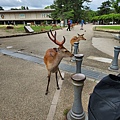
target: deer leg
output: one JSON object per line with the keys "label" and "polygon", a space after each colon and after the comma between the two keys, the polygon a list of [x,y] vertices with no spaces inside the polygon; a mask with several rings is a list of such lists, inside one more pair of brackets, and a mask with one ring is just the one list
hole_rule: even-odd
{"label": "deer leg", "polygon": [[51,74],[52,73],[48,74],[48,82],[46,91],[45,95],[49,94],[48,93],[48,91],[50,80]]}
{"label": "deer leg", "polygon": [[64,80],[64,78],[63,78],[59,69],[58,67],[58,69],[59,73],[62,80]]}
{"label": "deer leg", "polygon": [[73,46],[71,44],[71,54],[73,50]]}
{"label": "deer leg", "polygon": [[58,81],[57,72],[55,72],[56,79],[57,87],[58,91],[60,89],[59,86]]}

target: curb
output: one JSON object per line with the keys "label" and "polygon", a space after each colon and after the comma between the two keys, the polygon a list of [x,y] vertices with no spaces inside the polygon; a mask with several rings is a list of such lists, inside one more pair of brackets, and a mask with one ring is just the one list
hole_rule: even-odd
{"label": "curb", "polygon": [[[27,33],[16,34],[10,35],[0,36],[0,38],[7,38],[14,37],[25,36],[32,35],[45,33],[49,31],[50,30],[46,30],[46,31],[35,32]],[[60,28],[59,29],[55,29],[51,31],[62,29]]]}
{"label": "curb", "polygon": [[0,38],[8,38],[13,37],[26,36],[31,35],[40,34],[48,32],[49,31],[42,31],[44,32],[39,32],[29,33],[17,34],[4,36],[0,36]]}

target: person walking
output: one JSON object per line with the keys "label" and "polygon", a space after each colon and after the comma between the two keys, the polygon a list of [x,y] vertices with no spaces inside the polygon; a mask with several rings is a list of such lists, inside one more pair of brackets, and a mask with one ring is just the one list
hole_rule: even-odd
{"label": "person walking", "polygon": [[83,28],[84,20],[82,19],[80,23],[81,25],[81,29],[79,30],[83,30]]}
{"label": "person walking", "polygon": [[68,20],[67,26],[68,24],[67,32],[68,30],[71,31],[70,28],[70,20]]}

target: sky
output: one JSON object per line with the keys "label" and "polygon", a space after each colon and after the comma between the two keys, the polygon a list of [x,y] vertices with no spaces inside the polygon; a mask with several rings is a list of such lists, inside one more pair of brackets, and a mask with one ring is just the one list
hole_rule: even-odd
{"label": "sky", "polygon": [[[52,4],[53,4],[53,1],[55,0],[0,0],[0,6],[2,6],[4,10],[10,10],[12,8],[21,8],[21,6],[25,6],[29,8],[30,9],[43,9],[43,8]],[[97,7],[100,7],[102,2],[106,1],[108,0],[92,0],[92,1],[89,6],[92,10],[97,10]]]}

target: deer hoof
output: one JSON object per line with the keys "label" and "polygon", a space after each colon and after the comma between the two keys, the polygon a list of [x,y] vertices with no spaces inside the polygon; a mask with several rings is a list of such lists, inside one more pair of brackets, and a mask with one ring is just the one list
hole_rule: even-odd
{"label": "deer hoof", "polygon": [[64,78],[61,79],[64,80]]}
{"label": "deer hoof", "polygon": [[49,94],[48,93],[48,91],[46,91],[45,95]]}
{"label": "deer hoof", "polygon": [[61,88],[57,87],[57,91],[58,90]]}

